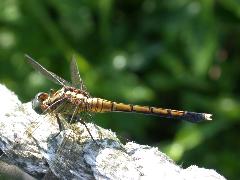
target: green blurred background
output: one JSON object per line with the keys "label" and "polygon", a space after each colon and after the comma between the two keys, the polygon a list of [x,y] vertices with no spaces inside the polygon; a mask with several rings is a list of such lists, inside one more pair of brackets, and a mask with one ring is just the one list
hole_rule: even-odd
{"label": "green blurred background", "polygon": [[81,75],[92,96],[97,96],[111,100],[136,104],[157,106],[176,109],[212,113],[214,121],[195,124],[169,119],[134,114],[120,113],[100,114],[94,116],[95,122],[105,128],[110,128],[121,136],[138,143],[156,146],[185,168],[193,164],[207,168],[215,169],[221,174],[230,179],[238,179],[240,175],[240,158],[239,121],[240,107],[239,99],[240,93],[240,33],[240,2],[232,0],[225,1],[221,0],[177,0],[163,1],[145,0],[123,1],[103,0],[99,1],[87,0],[41,0],[1,0],[0,5],[0,81],[17,94],[22,101],[26,102],[31,100],[37,92],[59,87],[37,73],[25,60],[24,53],[29,54],[45,67],[66,79],[70,79],[69,65],[72,55],[76,56]]}

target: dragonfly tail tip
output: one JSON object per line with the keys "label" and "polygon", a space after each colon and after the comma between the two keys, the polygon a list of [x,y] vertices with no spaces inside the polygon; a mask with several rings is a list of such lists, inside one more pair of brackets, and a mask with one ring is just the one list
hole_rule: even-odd
{"label": "dragonfly tail tip", "polygon": [[205,121],[206,120],[212,120],[212,114],[204,114]]}
{"label": "dragonfly tail tip", "polygon": [[186,112],[184,116],[183,117],[184,120],[195,123],[201,122],[206,120],[208,121],[212,120],[212,114],[202,113],[190,112]]}

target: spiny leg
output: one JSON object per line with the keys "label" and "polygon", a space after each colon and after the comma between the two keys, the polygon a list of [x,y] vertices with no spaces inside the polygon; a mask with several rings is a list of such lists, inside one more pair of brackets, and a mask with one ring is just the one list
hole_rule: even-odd
{"label": "spiny leg", "polygon": [[[59,133],[58,133],[53,137],[57,137],[60,133],[62,131],[65,129],[64,126],[59,117],[57,113],[55,116],[56,116],[57,122],[59,126]],[[78,107],[77,106],[74,110],[74,111],[69,122],[71,125],[71,123],[73,120],[73,118],[77,111]]]}
{"label": "spiny leg", "polygon": [[[94,142],[95,143],[98,145],[98,144],[94,138],[93,137],[89,129],[84,121],[85,118],[86,118],[86,114],[87,115],[89,114],[87,113],[89,108],[89,104],[86,102],[82,101],[81,103],[85,104],[84,105],[83,107],[85,108],[81,109],[79,108],[81,107],[77,106],[76,107],[74,110],[74,112],[71,118],[70,123],[71,123],[75,114],[80,110],[81,113],[77,116],[75,117],[79,120],[76,120],[76,122],[79,122],[84,125],[88,132],[91,138]],[[85,114],[85,117],[84,116]]]}
{"label": "spiny leg", "polygon": [[[90,103],[87,103],[86,105],[85,112],[87,112],[82,115],[84,118],[85,119],[89,121],[90,122],[94,121],[93,120],[93,115],[92,117],[93,114],[88,111],[93,108],[92,105],[94,104]],[[102,139],[102,135],[99,127],[94,123],[94,127],[98,130],[98,135],[100,138],[101,139]]]}
{"label": "spiny leg", "polygon": [[[86,120],[93,117],[91,115],[89,112],[89,109],[93,108],[91,106],[91,104],[85,102],[85,104],[84,108],[82,112],[84,112],[80,115],[82,116],[77,118],[79,118],[79,122],[84,125],[88,132],[90,136],[93,141],[93,142],[99,146],[100,146],[93,137],[88,127],[87,126],[87,125],[84,120]],[[95,124],[94,125],[96,128]]]}
{"label": "spiny leg", "polygon": [[[28,132],[31,136],[40,126],[44,121],[40,121],[42,122],[38,122],[35,127],[30,133],[28,129],[26,129],[26,131],[24,133],[24,134]],[[61,98],[63,99],[59,99],[59,100],[55,102],[42,112],[41,115],[45,114],[48,110],[50,110],[52,106],[66,99],[67,98]],[[64,103],[63,103],[61,104],[57,107],[57,108],[52,111],[52,113],[60,108]],[[34,121],[35,123],[40,117],[40,116]],[[47,115],[47,114],[43,117],[44,119]]]}
{"label": "spiny leg", "polygon": [[[46,113],[49,109],[58,103],[62,103],[60,104],[53,110],[52,110],[51,114],[52,112],[55,116],[59,127],[59,132],[52,137],[52,139],[55,139],[61,132],[62,131],[64,130],[64,126],[60,119],[59,114],[56,112],[68,102],[64,101],[67,98],[63,98],[61,99],[60,99],[53,103],[46,109],[44,110],[42,114]],[[37,126],[31,133],[32,138],[34,139],[34,137],[32,135],[37,128],[40,127],[41,123],[43,123],[43,121],[42,121],[38,123]],[[43,117],[45,118],[47,115],[47,114]]]}
{"label": "spiny leg", "polygon": [[[96,141],[93,137],[88,127],[87,128],[87,124],[85,123],[87,120],[92,121],[89,119],[92,119],[92,117],[89,111],[91,108],[92,110],[91,104],[87,103],[86,102],[84,108],[82,112],[84,113],[81,114],[81,118],[79,118],[79,122],[84,125],[88,132],[91,138],[94,142],[96,144],[101,147]],[[98,131],[100,131],[99,129],[94,123],[94,125],[96,129],[97,127]]]}
{"label": "spiny leg", "polygon": [[58,114],[56,114],[55,117],[56,117],[59,128],[59,132],[55,135],[54,136],[53,138],[56,138],[61,132],[62,131],[65,129],[63,124],[60,119]]}
{"label": "spiny leg", "polygon": [[[66,145],[64,144],[67,144],[67,140],[70,138],[67,138],[71,135],[64,137],[62,142],[60,146],[58,148],[57,153],[58,157],[60,155],[62,151],[61,152],[62,148]],[[68,121],[68,124],[70,124],[74,122],[74,118],[76,114],[78,111],[79,107],[77,106],[76,106],[73,111],[72,116],[71,114],[70,120],[66,120]],[[60,130],[62,128],[62,124],[58,115],[56,115]],[[63,118],[67,118],[69,117],[65,117]]]}
{"label": "spiny leg", "polygon": [[[68,139],[68,137],[71,135],[67,135],[69,136],[64,137],[62,142],[60,146],[59,146],[56,154],[57,156],[61,156],[62,152],[63,149],[67,149],[65,148],[64,148],[68,142],[69,137]],[[76,115],[77,113],[79,108],[77,105],[74,109],[70,119],[68,122],[70,124],[74,122],[74,117],[81,119],[77,116]],[[87,124],[84,124],[87,129],[88,132],[95,143],[97,144],[90,132],[86,125]],[[59,123],[61,124],[59,117],[58,119]],[[66,147],[69,148],[69,146]],[[71,149],[70,147],[69,151]]]}
{"label": "spiny leg", "polygon": [[[95,143],[98,145],[98,144],[94,138],[93,137],[88,127],[87,126],[87,125],[84,121],[83,119],[85,118],[84,115],[86,116],[88,114],[85,110],[84,113],[83,113],[80,115],[76,116],[77,119],[79,119],[75,121],[79,122],[84,125],[88,132],[91,138],[94,142]],[[74,112],[72,116],[70,121],[69,122],[70,124],[73,120],[73,119],[77,112],[79,108],[77,106],[74,110]]]}
{"label": "spiny leg", "polygon": [[[62,131],[65,129],[63,123],[62,123],[58,114],[59,113],[56,113],[59,108],[66,104],[66,102],[64,102],[61,104],[51,112],[54,113],[55,111],[55,117],[56,117],[59,128],[59,132],[55,135],[54,134],[53,138],[56,138],[61,132]],[[55,102],[50,106],[52,106],[58,102],[65,100],[67,98],[63,98]]]}
{"label": "spiny leg", "polygon": [[[85,113],[86,119],[88,119],[88,121],[92,122],[93,120],[93,114],[91,113]],[[95,123],[93,124],[94,126],[98,131],[98,135],[101,140],[102,138],[102,134],[100,129]]]}
{"label": "spiny leg", "polygon": [[82,120],[80,120],[80,123],[84,125],[88,132],[90,136],[94,143],[101,147],[100,144],[99,145],[93,137],[88,127],[87,128],[87,124]]}
{"label": "spiny leg", "polygon": [[[67,142],[67,137],[64,137],[63,135],[63,140],[57,149],[56,156],[57,157],[61,155],[62,151],[61,151]],[[54,137],[57,137],[61,132],[62,131],[65,129],[65,128],[58,115],[59,114],[56,114],[57,122],[59,126],[59,130],[60,130]]]}

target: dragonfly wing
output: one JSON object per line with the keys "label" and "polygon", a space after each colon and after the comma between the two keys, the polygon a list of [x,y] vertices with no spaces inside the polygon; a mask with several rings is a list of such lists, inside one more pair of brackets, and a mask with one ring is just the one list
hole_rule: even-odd
{"label": "dragonfly wing", "polygon": [[[74,169],[78,161],[77,154],[82,153],[82,149],[76,147],[82,147],[80,146],[79,146],[79,142],[87,142],[90,140],[89,136],[92,138],[93,142],[94,141],[89,128],[87,126],[85,122],[89,120],[86,118],[90,118],[89,114],[87,111],[82,112],[81,115],[77,113],[76,115],[77,110],[78,112],[78,107],[76,107],[72,109],[72,113],[69,113],[69,115],[64,115],[59,119],[64,126],[63,125],[64,129],[62,132],[62,139],[60,145],[59,143],[56,152],[55,157],[51,163],[50,163],[52,168],[57,170],[59,173],[63,172],[69,174],[68,177],[74,176],[70,170]],[[81,122],[81,124],[83,123],[86,129],[82,129],[82,126],[75,122]],[[88,135],[90,136],[83,135],[84,130],[91,134]],[[74,124],[70,124],[71,121]],[[72,162],[70,163],[64,163],[66,162]]]}
{"label": "dragonfly wing", "polygon": [[46,69],[32,58],[30,56],[26,55],[25,55],[29,64],[31,64],[33,68],[39,72],[47,78],[57,84],[64,86],[68,86],[71,84],[62,78],[53,73],[54,72],[49,71]]}
{"label": "dragonfly wing", "polygon": [[78,88],[86,92],[87,92],[87,89],[83,82],[83,81],[80,76],[78,68],[75,57],[73,56],[70,66],[71,77],[71,81],[73,86],[74,87]]}

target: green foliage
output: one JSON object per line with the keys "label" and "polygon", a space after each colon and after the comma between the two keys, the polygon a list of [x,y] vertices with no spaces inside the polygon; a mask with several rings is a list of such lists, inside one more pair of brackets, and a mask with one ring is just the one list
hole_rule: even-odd
{"label": "green foliage", "polygon": [[47,91],[51,88],[60,88],[33,70],[25,61],[24,54],[29,54],[48,69],[65,78],[70,80],[68,66],[73,54],[77,57],[79,68],[86,85],[93,96],[97,96],[111,100],[137,104],[144,104],[183,110],[213,113],[213,121],[195,125],[168,119],[139,115],[113,113],[96,115],[97,123],[105,127],[110,128],[122,135],[141,143],[158,146],[183,166],[194,164],[215,169],[230,179],[236,179],[240,176],[238,159],[240,158],[239,149],[239,120],[240,108],[239,99],[240,65],[239,56],[240,38],[239,34],[240,10],[240,4],[233,0],[205,1],[178,0],[168,1],[155,1],[151,0],[133,1],[122,1],[104,0],[100,1],[56,0],[43,1],[31,0],[0,0],[0,81],[16,92],[23,101],[30,101],[38,91]]}

